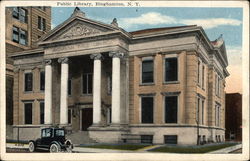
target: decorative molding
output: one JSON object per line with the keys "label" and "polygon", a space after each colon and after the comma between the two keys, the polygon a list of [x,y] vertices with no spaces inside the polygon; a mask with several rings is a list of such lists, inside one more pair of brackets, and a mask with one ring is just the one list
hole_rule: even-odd
{"label": "decorative molding", "polygon": [[176,96],[180,95],[181,92],[179,91],[175,91],[177,92],[161,92],[162,95],[167,96]]}
{"label": "decorative molding", "polygon": [[68,64],[69,59],[66,57],[62,58],[60,58],[58,59],[58,63],[64,64]]}
{"label": "decorative molding", "polygon": [[51,59],[45,59],[44,61],[45,65],[51,65],[52,61]]}
{"label": "decorative molding", "polygon": [[109,56],[115,58],[124,58],[125,56],[125,54],[120,52],[115,52],[113,51],[109,53]]}
{"label": "decorative molding", "polygon": [[98,30],[87,26],[80,24],[78,24],[74,26],[65,33],[59,37],[59,39],[62,38],[71,38],[83,36],[87,36],[102,33]]}
{"label": "decorative molding", "polygon": [[21,67],[14,67],[13,72],[15,73],[19,72],[20,68]]}
{"label": "decorative molding", "polygon": [[91,54],[90,57],[91,59],[98,60],[103,60],[103,56],[100,54]]}

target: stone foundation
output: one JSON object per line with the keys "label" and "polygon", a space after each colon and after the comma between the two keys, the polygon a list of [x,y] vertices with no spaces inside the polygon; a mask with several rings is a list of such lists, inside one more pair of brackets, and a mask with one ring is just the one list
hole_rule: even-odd
{"label": "stone foundation", "polygon": [[[177,135],[177,144],[182,145],[195,145],[197,144],[197,140],[198,132],[197,126],[190,126],[186,125],[174,126],[154,125],[148,126],[134,125],[130,127],[131,131],[131,134],[139,136],[142,135],[153,135],[153,144],[164,144],[164,135]],[[222,141],[226,141],[224,140],[225,134],[225,130],[220,128],[209,127],[205,126],[201,126],[200,128],[199,126],[199,133],[202,137],[201,141],[203,141],[203,136],[205,136],[205,140],[206,142],[210,141],[211,142],[217,142],[216,139],[216,135],[220,136],[221,140]]]}

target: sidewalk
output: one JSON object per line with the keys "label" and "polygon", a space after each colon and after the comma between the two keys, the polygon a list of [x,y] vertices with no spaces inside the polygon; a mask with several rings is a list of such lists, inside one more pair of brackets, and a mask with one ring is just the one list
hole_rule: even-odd
{"label": "sidewalk", "polygon": [[[134,150],[128,150],[110,149],[102,149],[98,148],[80,147],[75,147],[75,145],[72,151],[72,152],[81,153],[146,153],[150,152],[147,150],[149,150],[163,146],[165,145],[151,145],[140,149]],[[209,152],[206,154],[226,154],[231,152],[242,148],[242,144],[238,144],[238,145],[233,146],[222,149],[217,150],[215,151]],[[6,146],[8,148],[26,149],[28,149],[28,144],[23,144],[11,143],[7,143]]]}
{"label": "sidewalk", "polygon": [[222,149],[221,149],[207,153],[208,154],[224,154],[229,153],[238,149],[242,148],[242,144],[238,144],[238,145],[233,146]]}
{"label": "sidewalk", "polygon": [[20,144],[16,143],[7,143],[6,146],[6,148],[17,148],[24,149],[28,149],[28,146],[30,145],[26,144],[24,144],[18,143]]}

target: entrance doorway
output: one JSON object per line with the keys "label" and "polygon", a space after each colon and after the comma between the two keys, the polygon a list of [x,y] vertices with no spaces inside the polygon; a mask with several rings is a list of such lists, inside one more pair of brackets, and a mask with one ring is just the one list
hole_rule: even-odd
{"label": "entrance doorway", "polygon": [[81,110],[81,122],[82,128],[81,126],[82,131],[87,131],[87,128],[91,126],[93,123],[93,108],[85,108]]}

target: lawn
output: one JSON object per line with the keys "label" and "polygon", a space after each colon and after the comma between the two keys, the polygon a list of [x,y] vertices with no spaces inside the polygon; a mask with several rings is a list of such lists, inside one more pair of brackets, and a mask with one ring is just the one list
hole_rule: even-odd
{"label": "lawn", "polygon": [[149,146],[149,145],[132,144],[131,144],[102,144],[98,145],[80,145],[80,147],[93,148],[108,149],[124,150],[136,150]]}
{"label": "lawn", "polygon": [[150,152],[159,152],[176,153],[206,153],[217,150],[228,147],[235,145],[237,144],[235,143],[224,143],[222,144],[218,144],[198,146],[198,147],[193,146],[187,147],[189,146],[165,146],[157,148],[150,150]]}

